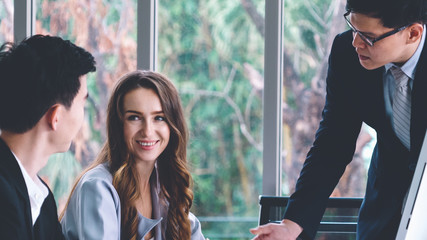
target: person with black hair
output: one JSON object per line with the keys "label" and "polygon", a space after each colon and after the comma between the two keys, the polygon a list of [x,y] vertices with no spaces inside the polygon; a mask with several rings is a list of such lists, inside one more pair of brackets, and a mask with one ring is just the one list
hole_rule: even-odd
{"label": "person with black hair", "polygon": [[35,35],[24,40],[18,44],[6,43],[0,47],[0,178],[0,234],[2,239],[24,240],[37,239],[64,239],[58,219],[57,209],[54,197],[46,184],[36,175],[46,164],[50,155],[68,150],[72,140],[80,129],[84,115],[84,105],[88,96],[85,75],[96,70],[94,57],[84,49],[58,37],[39,35]]}
{"label": "person with black hair", "polygon": [[350,30],[336,36],[330,53],[327,77],[326,101],[322,114],[320,125],[297,182],[295,192],[291,195],[283,221],[279,224],[268,224],[250,230],[257,235],[254,239],[295,239],[299,236],[303,238],[313,239],[325,209],[329,197],[353,156],[358,135],[363,122],[375,129],[377,134],[377,142],[372,155],[364,200],[359,213],[356,239],[394,239],[398,229],[402,210],[412,178],[427,126],[427,56],[425,25],[427,18],[427,0],[347,0],[345,18]]}

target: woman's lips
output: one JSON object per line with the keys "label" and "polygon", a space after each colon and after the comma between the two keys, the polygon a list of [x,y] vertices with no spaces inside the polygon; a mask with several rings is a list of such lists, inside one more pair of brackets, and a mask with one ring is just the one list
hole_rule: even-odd
{"label": "woman's lips", "polygon": [[155,148],[157,143],[159,142],[157,141],[137,141],[137,142],[139,145],[141,149],[147,150],[151,150]]}

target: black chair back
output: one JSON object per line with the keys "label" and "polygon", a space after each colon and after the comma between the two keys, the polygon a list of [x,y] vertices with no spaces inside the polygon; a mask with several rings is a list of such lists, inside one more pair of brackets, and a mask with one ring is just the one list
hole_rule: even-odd
{"label": "black chair back", "polygon": [[[355,239],[357,226],[357,221],[359,209],[364,198],[330,198],[324,215],[320,223],[317,234],[315,239],[323,239],[346,240]],[[261,194],[259,198],[260,210],[259,226],[272,222],[279,223],[283,218],[288,203],[289,197],[267,196]],[[299,237],[302,239],[307,239],[307,237],[304,233]]]}

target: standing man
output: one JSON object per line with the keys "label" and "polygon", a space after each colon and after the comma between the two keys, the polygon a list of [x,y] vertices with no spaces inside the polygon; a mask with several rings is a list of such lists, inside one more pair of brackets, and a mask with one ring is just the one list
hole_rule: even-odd
{"label": "standing man", "polygon": [[93,56],[83,49],[58,37],[35,35],[23,41],[17,45],[10,43],[3,44],[0,49],[0,204],[0,231],[1,239],[13,240],[50,239],[64,239],[58,221],[56,204],[52,193],[44,182],[36,175],[46,164],[50,155],[68,150],[72,140],[80,128],[83,121],[85,102],[88,96],[86,82],[86,74],[96,70]]}
{"label": "standing man", "polygon": [[347,0],[346,11],[343,20],[347,22],[351,30],[338,35],[333,44],[329,60],[329,68],[327,76],[327,94],[321,122],[312,147],[308,154],[296,186],[295,192],[291,197],[283,221],[279,224],[269,224],[250,230],[257,235],[254,239],[296,239],[301,232],[310,238],[314,238],[329,197],[354,154],[356,140],[363,121],[377,131],[377,142],[371,159],[365,196],[359,215],[357,239],[395,239],[401,217],[402,207],[408,191],[427,126],[427,50],[425,24],[427,20],[427,0]]}

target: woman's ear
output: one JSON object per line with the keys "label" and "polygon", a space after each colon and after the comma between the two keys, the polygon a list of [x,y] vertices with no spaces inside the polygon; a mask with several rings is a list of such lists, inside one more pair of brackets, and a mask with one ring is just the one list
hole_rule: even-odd
{"label": "woman's ear", "polygon": [[56,131],[57,129],[58,122],[60,118],[59,115],[60,115],[61,107],[59,104],[56,104],[51,107],[50,107],[46,113],[46,116],[47,122],[49,126],[52,130]]}

